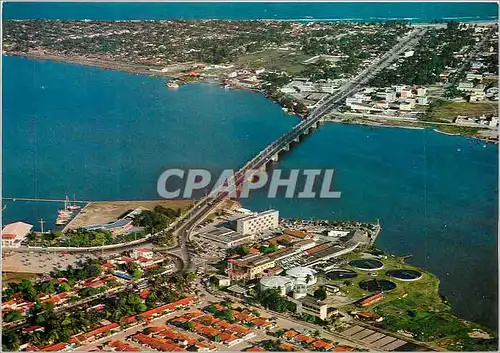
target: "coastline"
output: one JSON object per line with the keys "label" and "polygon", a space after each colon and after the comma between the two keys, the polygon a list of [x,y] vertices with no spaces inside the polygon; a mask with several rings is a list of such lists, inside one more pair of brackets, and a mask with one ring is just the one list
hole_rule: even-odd
{"label": "coastline", "polygon": [[[173,64],[169,66],[169,70],[164,72],[157,67],[137,64],[129,64],[121,62],[114,62],[106,60],[82,57],[72,57],[43,53],[36,53],[32,52],[28,53],[11,52],[3,51],[1,55],[23,57],[34,60],[47,60],[86,66],[135,74],[145,75],[155,77],[178,80],[182,80],[180,84],[199,83],[217,84],[223,87],[225,82],[208,78],[204,79],[197,78],[186,81],[183,80],[187,76],[185,68],[194,64],[190,62]],[[422,126],[411,126],[403,124],[392,124],[371,122],[345,121],[336,121],[330,118],[326,122],[361,125],[375,127],[387,127],[411,129],[426,129]],[[500,142],[481,137],[457,133],[448,133],[433,127],[434,132],[449,136],[459,136],[467,138],[472,138],[491,143],[497,144]],[[274,103],[281,104],[267,94],[261,88],[249,88],[241,86],[236,86],[229,89],[238,89],[260,93],[265,97]],[[288,115],[295,115],[302,119],[306,118],[307,114],[303,115],[293,112],[283,112]]]}

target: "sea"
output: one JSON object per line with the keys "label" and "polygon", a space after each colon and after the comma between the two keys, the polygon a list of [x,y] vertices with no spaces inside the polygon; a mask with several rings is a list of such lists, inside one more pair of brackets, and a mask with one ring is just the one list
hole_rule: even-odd
{"label": "sea", "polygon": [[[164,79],[77,65],[3,55],[2,193],[4,197],[55,198],[74,197],[81,200],[133,200],[158,198],[156,184],[158,176],[167,168],[206,168],[214,171],[241,166],[269,143],[292,128],[300,119],[283,112],[280,107],[256,92],[223,89],[213,84],[190,84],[175,90],[164,87]],[[263,191],[242,202],[245,207],[255,210],[278,208],[281,216],[290,218],[380,221],[383,229],[376,244],[382,250],[399,255],[411,255],[408,261],[435,273],[441,280],[440,290],[450,301],[456,315],[497,329],[498,315],[497,236],[498,214],[498,146],[472,139],[440,134],[428,129],[381,128],[327,123],[284,156],[275,166],[282,169],[311,168],[335,169],[333,187],[342,193],[341,199],[269,199]],[[270,18],[383,20],[387,18],[410,18],[417,22],[466,17],[479,21],[496,19],[497,5],[492,3],[330,3],[326,4],[282,3],[147,3],[4,3],[4,18],[140,19],[203,18],[246,19]],[[7,201],[2,215],[4,224],[19,220],[31,223],[38,229],[40,217],[46,221],[45,228],[53,228],[57,210],[63,204]]]}

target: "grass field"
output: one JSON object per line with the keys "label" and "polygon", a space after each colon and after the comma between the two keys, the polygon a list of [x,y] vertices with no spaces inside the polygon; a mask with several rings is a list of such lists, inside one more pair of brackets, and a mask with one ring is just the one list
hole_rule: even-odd
{"label": "grass field", "polygon": [[4,289],[9,283],[16,283],[20,282],[24,279],[31,280],[37,278],[38,274],[33,273],[21,272],[3,272],[2,275],[2,284]]}
{"label": "grass field", "polygon": [[442,120],[451,121],[459,115],[466,116],[478,116],[492,114],[498,115],[498,105],[492,102],[484,103],[451,102],[447,101],[442,101],[441,105],[432,108],[431,116],[436,120]]}
{"label": "grass field", "polygon": [[286,72],[290,74],[296,74],[302,71],[305,66],[302,62],[310,57],[302,54],[296,54],[291,52],[272,49],[259,52],[239,56],[236,62],[238,66],[245,67],[251,69],[255,69],[263,67],[270,71],[277,70]]}

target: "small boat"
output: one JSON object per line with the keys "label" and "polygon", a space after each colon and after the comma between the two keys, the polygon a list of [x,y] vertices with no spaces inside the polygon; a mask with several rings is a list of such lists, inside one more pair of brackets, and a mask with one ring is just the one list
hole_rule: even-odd
{"label": "small boat", "polygon": [[56,220],[56,225],[66,225],[64,224],[68,223],[69,219],[61,218],[58,217]]}
{"label": "small boat", "polygon": [[173,81],[171,83],[170,81],[164,84],[169,88],[179,88],[179,84],[178,83]]}

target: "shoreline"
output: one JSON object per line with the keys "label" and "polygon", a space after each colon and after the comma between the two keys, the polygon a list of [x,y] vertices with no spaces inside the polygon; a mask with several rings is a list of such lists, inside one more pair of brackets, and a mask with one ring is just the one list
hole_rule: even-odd
{"label": "shoreline", "polygon": [[[182,80],[186,75],[185,70],[181,68],[194,63],[182,63],[172,64],[171,66],[177,67],[177,71],[162,72],[156,67],[137,64],[130,64],[119,62],[113,62],[105,60],[79,57],[70,57],[59,55],[40,53],[24,53],[3,51],[2,56],[11,56],[22,57],[33,60],[47,60],[52,61],[99,68],[109,70],[119,71],[127,73],[144,75],[154,77],[163,78],[167,80]],[[426,127],[412,126],[401,124],[392,124],[376,123],[350,122],[336,121],[328,118],[325,122],[329,122],[376,127],[386,127],[412,129],[426,129]],[[433,127],[434,132],[449,136],[460,136],[466,138],[474,138],[489,143],[499,144],[499,141],[492,140],[485,138],[457,133],[448,133]],[[254,92],[262,94],[268,100],[281,106],[279,102],[266,94],[261,88],[248,88],[240,86],[230,87],[230,90],[241,90]],[[216,84],[224,88],[224,81],[209,79],[194,79],[196,80],[182,82],[182,85],[186,84],[197,83]],[[307,113],[305,116],[294,112],[283,112],[287,115],[293,115],[303,119],[307,117]]]}

